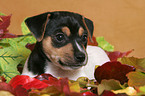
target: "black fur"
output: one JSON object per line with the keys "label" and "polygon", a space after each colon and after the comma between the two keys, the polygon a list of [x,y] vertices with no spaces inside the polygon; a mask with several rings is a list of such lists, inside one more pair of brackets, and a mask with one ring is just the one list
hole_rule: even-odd
{"label": "black fur", "polygon": [[[78,33],[78,29],[82,26],[85,31],[84,35],[87,36],[88,34],[85,26],[82,20],[82,15],[80,15],[76,13],[62,11],[58,12],[60,11],[56,12],[49,12],[32,17],[26,19],[26,23],[31,32],[33,33],[37,40],[39,38],[43,35],[43,32],[45,32],[42,41],[38,41],[36,44],[36,45],[29,58],[28,63],[28,70],[34,73],[35,74],[41,74],[45,72],[45,63],[47,59],[50,63],[51,62],[48,57],[47,57],[43,51],[42,44],[43,39],[48,38],[46,37],[51,36],[52,38],[52,42],[53,47],[58,48],[62,47],[68,44],[68,43],[72,43],[74,50],[71,51],[74,51],[74,56],[79,54],[79,55],[81,54],[74,43],[76,40],[80,46],[81,45],[82,48],[87,46],[87,40],[84,40],[84,37],[80,37]],[[64,42],[58,42],[55,37],[57,33],[60,33],[61,35],[61,28],[65,26],[66,26],[70,29],[71,33],[70,37],[64,36],[65,40],[62,41]],[[91,34],[91,37],[93,34],[93,22],[90,20],[86,18],[85,17],[85,22]],[[46,19],[49,13],[50,15],[49,19],[47,22]],[[62,62],[59,61],[61,65]],[[44,28],[45,26],[46,23],[46,28]],[[80,57],[76,58],[77,59]],[[81,56],[83,56],[82,54]]]}

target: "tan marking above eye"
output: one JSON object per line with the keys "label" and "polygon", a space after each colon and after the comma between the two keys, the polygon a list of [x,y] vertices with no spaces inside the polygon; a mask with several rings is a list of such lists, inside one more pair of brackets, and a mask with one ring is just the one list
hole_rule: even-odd
{"label": "tan marking above eye", "polygon": [[71,33],[69,28],[65,26],[65,27],[62,28],[62,32],[66,34],[68,36],[70,36]]}
{"label": "tan marking above eye", "polygon": [[80,37],[81,36],[82,36],[84,32],[84,29],[81,27],[80,27],[78,32]]}

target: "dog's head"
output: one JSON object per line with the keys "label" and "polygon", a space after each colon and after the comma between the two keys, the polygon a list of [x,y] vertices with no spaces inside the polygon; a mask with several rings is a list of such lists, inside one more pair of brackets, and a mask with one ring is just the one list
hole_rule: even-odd
{"label": "dog's head", "polygon": [[87,40],[89,35],[91,37],[93,34],[93,22],[90,20],[76,13],[60,11],[56,12],[50,12],[42,14],[32,17],[26,19],[25,21],[28,27],[35,37],[36,37],[37,41],[42,43],[42,47],[43,51],[53,64],[67,70],[76,69],[86,65],[88,57],[86,52]]}

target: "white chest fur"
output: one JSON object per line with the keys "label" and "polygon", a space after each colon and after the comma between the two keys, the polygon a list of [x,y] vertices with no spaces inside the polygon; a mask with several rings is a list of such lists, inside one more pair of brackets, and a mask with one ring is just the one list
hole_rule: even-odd
{"label": "white chest fur", "polygon": [[[76,80],[79,77],[88,77],[90,79],[94,79],[94,75],[95,65],[101,65],[105,63],[106,62],[110,61],[106,53],[100,48],[96,46],[88,46],[87,49],[88,57],[88,61],[87,65],[77,70],[73,70],[69,71],[70,70],[64,70],[54,65],[49,62],[45,62],[48,63],[46,67],[46,72],[44,73],[48,73],[56,77],[67,77],[72,80]],[[23,73],[21,74],[26,75],[28,75],[32,77],[36,76],[31,74],[33,73],[30,72],[29,73],[26,67],[27,67],[27,60],[26,63],[24,67]]]}

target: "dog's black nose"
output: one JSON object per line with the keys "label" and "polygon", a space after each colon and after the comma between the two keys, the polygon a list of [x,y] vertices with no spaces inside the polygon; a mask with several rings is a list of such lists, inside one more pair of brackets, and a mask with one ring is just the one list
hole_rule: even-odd
{"label": "dog's black nose", "polygon": [[85,54],[80,52],[77,52],[75,56],[76,61],[80,63],[84,62],[85,60]]}

